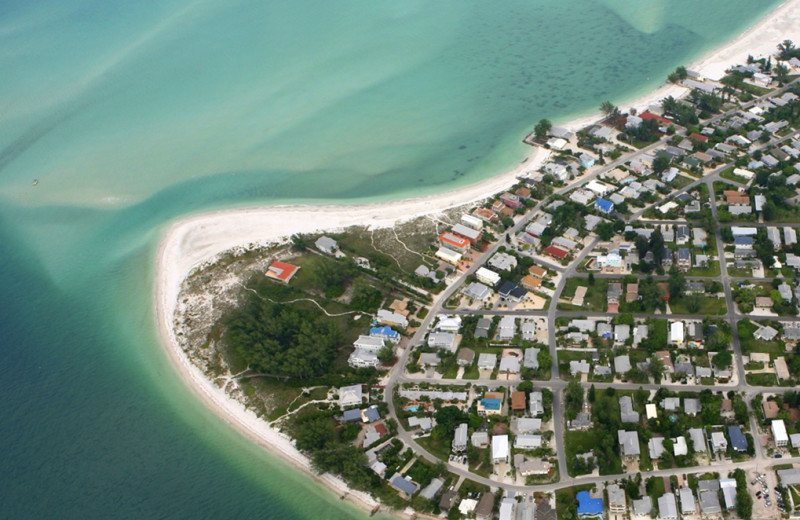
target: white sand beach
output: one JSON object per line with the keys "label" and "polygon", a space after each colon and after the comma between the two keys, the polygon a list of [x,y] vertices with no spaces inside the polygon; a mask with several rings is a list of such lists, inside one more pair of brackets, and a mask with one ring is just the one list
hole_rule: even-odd
{"label": "white sand beach", "polygon": [[[528,160],[510,171],[465,188],[430,196],[393,202],[348,206],[321,205],[274,207],[212,212],[191,217],[173,224],[166,231],[159,246],[155,276],[155,311],[161,339],[176,370],[189,387],[228,424],[304,471],[339,494],[348,493],[350,498],[370,511],[377,503],[370,497],[348,489],[344,482],[329,475],[317,476],[311,472],[308,460],[296,450],[289,439],[270,427],[214,385],[191,363],[178,344],[173,329],[174,310],[182,281],[195,268],[234,247],[269,243],[294,234],[344,228],[353,225],[384,227],[421,215],[437,213],[445,209],[483,199],[501,191],[515,183],[518,176],[537,169],[547,158],[548,152],[538,148],[533,150]],[[744,62],[748,54],[758,57],[775,51],[777,43],[789,38],[800,42],[800,0],[788,0],[737,39],[712,51],[688,67],[712,78],[717,77],[732,64]],[[673,85],[666,85],[623,106],[626,111],[631,106],[643,109],[669,95],[680,96],[686,89]],[[598,119],[596,114],[561,125],[574,129],[585,126]]]}

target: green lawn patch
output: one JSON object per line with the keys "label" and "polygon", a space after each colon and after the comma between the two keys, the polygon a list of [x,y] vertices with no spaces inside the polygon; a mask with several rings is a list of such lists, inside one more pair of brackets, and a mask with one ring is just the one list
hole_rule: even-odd
{"label": "green lawn patch", "polygon": [[751,385],[758,386],[779,386],[776,374],[764,373],[757,373],[755,374],[746,374],[746,382]]}

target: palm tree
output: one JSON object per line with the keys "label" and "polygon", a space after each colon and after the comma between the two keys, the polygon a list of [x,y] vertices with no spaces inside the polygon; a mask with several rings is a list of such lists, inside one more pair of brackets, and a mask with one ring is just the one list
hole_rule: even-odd
{"label": "palm tree", "polygon": [[602,103],[600,107],[600,111],[604,114],[607,119],[613,116],[616,117],[620,114],[618,107],[617,107],[608,100]]}
{"label": "palm tree", "polygon": [[779,82],[779,86],[783,86],[787,82],[789,78],[789,71],[788,67],[781,63],[774,67],[774,71],[776,78]]}
{"label": "palm tree", "polygon": [[779,59],[784,60],[789,60],[792,56],[792,52],[794,49],[794,45],[792,41],[788,39],[777,45],[777,47],[780,52]]}

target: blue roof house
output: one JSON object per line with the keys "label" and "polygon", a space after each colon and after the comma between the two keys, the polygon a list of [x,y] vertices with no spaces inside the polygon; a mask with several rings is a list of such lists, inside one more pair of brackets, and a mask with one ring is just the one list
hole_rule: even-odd
{"label": "blue roof house", "polygon": [[578,505],[577,512],[579,517],[584,518],[603,518],[603,502],[601,498],[591,498],[591,497],[588,491],[581,491],[577,493],[576,497],[578,501]]}
{"label": "blue roof house", "polygon": [[728,435],[731,442],[731,446],[735,451],[740,452],[747,452],[748,442],[741,429],[739,426],[728,426]]}
{"label": "blue roof house", "polygon": [[386,340],[396,343],[400,341],[400,336],[398,332],[394,330],[389,326],[385,326],[381,327],[371,328],[368,334],[373,337],[379,337]]}
{"label": "blue roof house", "polygon": [[605,199],[599,198],[595,202],[595,208],[601,212],[605,214],[609,214],[613,211],[614,207],[614,203]]}

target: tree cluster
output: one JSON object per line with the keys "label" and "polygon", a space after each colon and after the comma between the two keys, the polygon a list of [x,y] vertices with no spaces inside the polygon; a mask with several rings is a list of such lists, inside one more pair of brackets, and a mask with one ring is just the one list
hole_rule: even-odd
{"label": "tree cluster", "polygon": [[246,364],[254,370],[269,374],[305,379],[325,375],[335,355],[337,346],[343,341],[343,335],[333,321],[324,317],[317,311],[273,303],[256,295],[251,295],[244,306],[234,311],[227,320],[227,338],[229,343]]}

